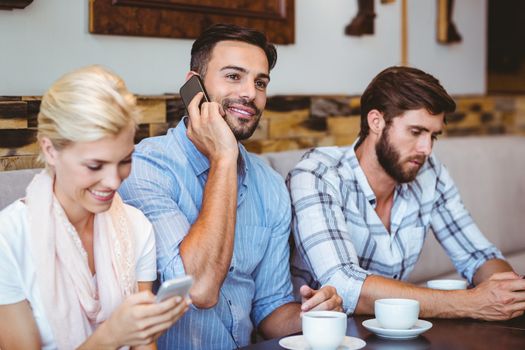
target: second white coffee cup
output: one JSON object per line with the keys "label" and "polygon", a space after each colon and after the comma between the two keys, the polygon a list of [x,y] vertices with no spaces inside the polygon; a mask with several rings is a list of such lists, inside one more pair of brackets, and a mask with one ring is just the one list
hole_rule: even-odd
{"label": "second white coffee cup", "polygon": [[317,350],[332,350],[337,348],[342,343],[346,333],[347,321],[347,316],[345,313],[333,311],[312,311],[302,314],[302,327],[303,335],[312,349]]}
{"label": "second white coffee cup", "polygon": [[389,299],[379,299],[375,301],[374,307],[376,319],[382,328],[389,329],[409,329],[414,326],[418,319],[419,313],[419,303],[417,300],[409,299],[387,298]]}
{"label": "second white coffee cup", "polygon": [[444,290],[457,290],[466,289],[467,287],[467,283],[465,280],[445,279],[440,279],[436,280],[433,280],[427,281],[427,286],[428,288]]}

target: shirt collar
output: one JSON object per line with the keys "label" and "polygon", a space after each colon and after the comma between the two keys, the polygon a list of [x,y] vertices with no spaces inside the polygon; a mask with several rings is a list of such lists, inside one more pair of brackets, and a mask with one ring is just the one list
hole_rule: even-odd
{"label": "shirt collar", "polygon": [[399,184],[396,186],[396,190],[397,194],[398,194],[405,199],[408,199],[409,197],[409,193],[410,183],[402,183],[404,184]]}
{"label": "shirt collar", "polygon": [[[367,200],[371,205],[375,207],[377,200],[376,196],[371,188],[367,178],[359,163],[358,159],[355,153],[355,147],[360,139],[358,138],[345,153],[345,158],[352,170],[355,175],[356,180],[359,186],[362,190]],[[395,197],[398,195],[406,199],[408,198],[409,190],[409,183],[404,183],[402,184],[397,184],[395,190]]]}
{"label": "shirt collar", "polygon": [[365,174],[360,165],[357,157],[355,153],[355,147],[359,140],[359,137],[345,153],[344,157],[346,161],[349,165],[355,175],[355,179],[358,185],[363,192],[367,200],[371,205],[375,207],[376,203],[376,197],[374,193],[369,184]]}

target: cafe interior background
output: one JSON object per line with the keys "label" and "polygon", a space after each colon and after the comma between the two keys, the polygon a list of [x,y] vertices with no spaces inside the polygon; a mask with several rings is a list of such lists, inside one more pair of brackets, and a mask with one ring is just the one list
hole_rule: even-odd
{"label": "cafe interior background", "polygon": [[436,76],[457,101],[459,110],[447,116],[448,123],[445,137],[467,137],[504,134],[525,135],[525,29],[525,2],[521,0],[360,0],[185,1],[163,0],[154,4],[144,0],[0,0],[0,171],[37,167],[36,121],[41,95],[61,75],[76,68],[95,63],[107,66],[123,77],[131,91],[135,93],[144,112],[136,139],[162,134],[179,121],[184,112],[178,93],[189,66],[191,44],[199,31],[214,22],[233,22],[266,30],[278,45],[278,59],[268,91],[269,99],[258,130],[245,144],[249,150],[259,153],[301,149],[318,146],[351,144],[357,135],[359,127],[359,97],[370,80],[381,70],[392,65],[406,65],[422,69]]}

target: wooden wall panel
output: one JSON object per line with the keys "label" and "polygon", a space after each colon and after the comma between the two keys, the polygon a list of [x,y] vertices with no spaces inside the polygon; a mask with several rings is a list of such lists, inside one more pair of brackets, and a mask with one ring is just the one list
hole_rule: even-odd
{"label": "wooden wall panel", "polygon": [[28,127],[27,112],[27,103],[23,101],[0,101],[0,129],[7,129],[11,128],[18,129],[23,129]]}
{"label": "wooden wall panel", "polygon": [[[249,151],[259,153],[335,145],[342,146],[351,144],[355,140],[360,128],[359,104],[360,100],[358,96],[304,96],[290,95],[269,97],[259,125],[253,136],[243,143]],[[447,115],[447,124],[444,137],[474,135],[508,134],[525,135],[525,96],[507,95],[509,96],[465,96],[455,97],[458,111]],[[0,171],[38,167],[36,160],[39,151],[36,138],[37,116],[41,98],[37,96],[0,96]],[[165,134],[168,129],[176,126],[186,112],[179,95],[167,94],[154,96],[137,96],[138,105],[143,108],[143,113],[135,139],[137,143],[145,138]]]}

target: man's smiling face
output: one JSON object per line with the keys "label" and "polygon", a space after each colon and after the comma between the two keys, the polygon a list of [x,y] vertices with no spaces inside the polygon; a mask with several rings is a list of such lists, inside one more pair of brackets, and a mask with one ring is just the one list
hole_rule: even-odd
{"label": "man's smiling face", "polygon": [[204,76],[204,85],[212,101],[220,103],[226,113],[225,119],[238,141],[249,138],[256,129],[266,103],[266,89],[270,80],[269,73],[269,64],[264,50],[254,45],[239,41],[221,41],[215,45]]}

